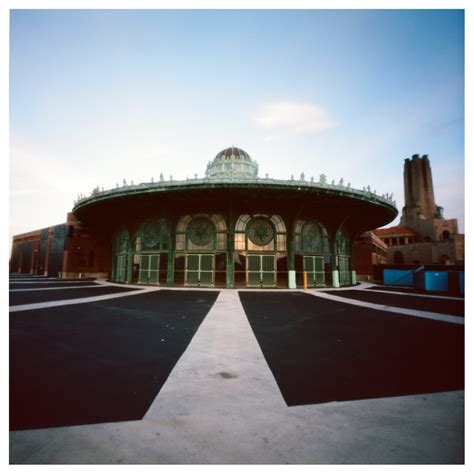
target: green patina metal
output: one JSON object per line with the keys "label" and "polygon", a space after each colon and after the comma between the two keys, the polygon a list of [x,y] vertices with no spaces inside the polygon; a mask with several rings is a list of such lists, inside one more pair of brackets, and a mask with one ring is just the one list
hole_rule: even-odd
{"label": "green patina metal", "polygon": [[115,281],[125,283],[129,283],[130,272],[128,267],[128,263],[130,260],[130,236],[127,229],[123,228],[116,234],[115,245]]}
{"label": "green patina metal", "polygon": [[[282,180],[258,177],[258,164],[243,150],[233,147],[219,153],[207,166],[205,178],[166,181],[161,174],[161,181],[129,185],[123,180],[123,186],[106,191],[95,188],[89,197],[80,196],[72,211],[80,216],[84,210],[97,204],[112,201],[120,203],[122,199],[134,197],[134,209],[138,209],[148,196],[161,196],[151,202],[165,202],[165,194],[176,204],[182,202],[187,194],[173,198],[178,192],[211,191],[217,196],[216,191],[225,191],[236,200],[241,196],[264,196],[268,203],[270,199],[288,198],[288,203],[296,202],[298,211],[291,217],[284,213],[286,221],[276,214],[266,213],[246,214],[241,211],[234,216],[232,203],[226,209],[219,205],[211,207],[224,212],[226,220],[219,214],[186,214],[179,217],[175,211],[169,213],[160,205],[168,219],[144,219],[132,240],[127,229],[121,229],[113,240],[112,277],[115,281],[149,284],[165,283],[171,287],[175,281],[175,272],[186,272],[182,282],[187,285],[211,286],[215,284],[215,272],[220,271],[219,283],[234,287],[236,261],[246,260],[246,281],[249,286],[276,286],[278,269],[295,273],[307,271],[310,286],[324,286],[327,279],[326,274],[331,274],[333,286],[353,284],[355,279],[353,265],[353,241],[342,227],[334,234],[336,223],[326,222],[332,232],[328,233],[322,223],[311,217],[305,220],[298,217],[303,208],[302,202],[311,202],[315,197],[317,203],[337,202],[331,198],[345,198],[378,206],[381,217],[396,214],[396,205],[391,196],[379,196],[368,187],[361,190],[354,189],[341,178],[338,183],[329,183],[325,175],[321,174],[318,181],[306,180],[302,172],[300,179]],[[238,264],[240,274],[244,273],[242,263]],[[294,263],[298,255],[298,269]],[[227,277],[222,281],[223,270]],[[311,214],[311,206],[305,212]]]}
{"label": "green patina metal", "polygon": [[265,254],[261,255],[255,254],[249,254],[247,257],[247,286],[252,287],[272,287],[276,286],[276,267],[275,256]]}
{"label": "green patina metal", "polygon": [[351,242],[349,237],[346,231],[342,225],[338,230],[335,238],[336,242],[337,260],[338,264],[339,280],[340,285],[345,286],[351,284],[351,271],[350,267],[352,248]]}
{"label": "green patina metal", "polygon": [[127,185],[115,189],[99,192],[75,201],[73,209],[74,213],[83,207],[106,200],[137,195],[144,195],[152,193],[167,193],[180,192],[188,190],[235,189],[255,189],[285,191],[291,190],[306,193],[316,193],[322,195],[346,197],[383,206],[397,213],[396,204],[389,196],[378,196],[369,190],[359,190],[331,184],[317,182],[252,178],[229,178],[215,177],[217,178],[194,179],[178,181],[168,181],[149,183],[142,183],[138,185]]}

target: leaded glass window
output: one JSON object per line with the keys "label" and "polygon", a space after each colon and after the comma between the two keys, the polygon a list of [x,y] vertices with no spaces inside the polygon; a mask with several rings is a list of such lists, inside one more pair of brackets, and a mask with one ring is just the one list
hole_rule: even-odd
{"label": "leaded glass window", "polygon": [[286,251],[286,232],[285,225],[281,217],[277,215],[269,216],[259,214],[252,216],[245,214],[240,216],[236,224],[235,230],[234,245],[235,250],[262,251]]}
{"label": "leaded glass window", "polygon": [[350,240],[348,236],[346,231],[341,227],[337,232],[336,234],[336,238],[337,254],[340,255],[350,255]]}
{"label": "leaded glass window", "polygon": [[209,215],[204,214],[194,215],[195,216],[188,215],[181,218],[178,224],[176,234],[176,250],[206,251],[225,250],[227,246],[227,227],[224,220],[221,215],[217,214]]}
{"label": "leaded glass window", "polygon": [[330,252],[329,242],[327,232],[323,225],[318,221],[313,219],[307,221],[299,220],[295,223],[294,230],[294,247],[295,251],[300,252],[318,254],[329,254]]}
{"label": "leaded glass window", "polygon": [[170,237],[169,234],[169,227],[164,219],[155,220],[147,219],[141,226],[137,234],[135,241],[135,250],[137,253],[146,252],[154,252],[168,250]]}

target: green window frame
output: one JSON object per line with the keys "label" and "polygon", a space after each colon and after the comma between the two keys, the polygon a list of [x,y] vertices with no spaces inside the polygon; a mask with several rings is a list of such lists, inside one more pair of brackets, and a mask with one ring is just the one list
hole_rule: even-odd
{"label": "green window frame", "polygon": [[[287,252],[286,233],[286,227],[282,218],[277,214],[270,215],[260,214],[242,214],[236,222],[234,234],[234,249],[237,251],[260,252]],[[252,230],[252,225],[257,221],[267,222],[271,227],[273,234],[273,239],[265,244],[260,245],[253,240],[249,234]]]}
{"label": "green window frame", "polygon": [[176,230],[176,234],[175,251],[201,252],[214,251],[225,251],[227,248],[227,226],[223,217],[219,214],[197,214],[193,215],[184,215],[179,221]]}

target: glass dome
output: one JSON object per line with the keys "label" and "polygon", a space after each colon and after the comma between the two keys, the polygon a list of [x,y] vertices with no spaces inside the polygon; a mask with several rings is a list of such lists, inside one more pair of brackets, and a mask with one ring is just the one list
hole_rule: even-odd
{"label": "glass dome", "polygon": [[252,160],[248,154],[242,149],[235,147],[230,147],[219,152],[214,159],[214,160],[208,163],[206,171],[206,177],[213,178],[256,178],[258,175],[258,165],[256,161]]}

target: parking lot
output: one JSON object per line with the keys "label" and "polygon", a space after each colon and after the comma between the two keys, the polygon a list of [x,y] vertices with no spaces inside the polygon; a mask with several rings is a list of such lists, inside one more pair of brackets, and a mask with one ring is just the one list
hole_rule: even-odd
{"label": "parking lot", "polygon": [[168,289],[108,284],[105,280],[68,282],[29,276],[11,275],[10,288],[10,462],[15,464],[58,463],[264,463],[268,464],[343,463],[464,463],[464,302],[460,299],[432,298],[376,292],[366,288],[331,291],[247,291],[203,289]]}

